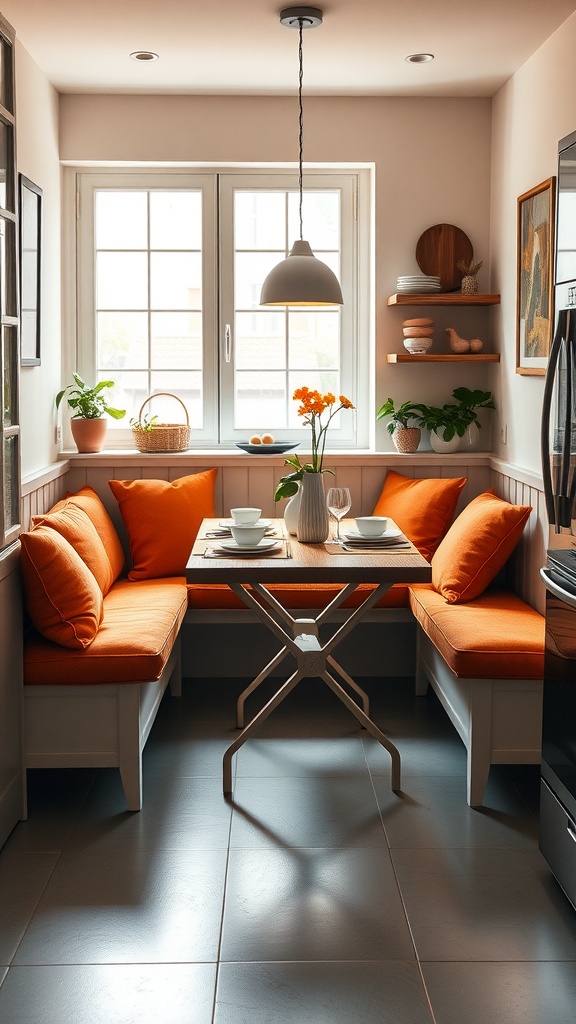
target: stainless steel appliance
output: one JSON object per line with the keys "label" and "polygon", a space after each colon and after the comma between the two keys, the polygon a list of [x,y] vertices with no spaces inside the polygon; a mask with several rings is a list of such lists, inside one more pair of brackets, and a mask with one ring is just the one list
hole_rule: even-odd
{"label": "stainless steel appliance", "polygon": [[557,326],[550,354],[544,392],[542,424],[542,464],[546,505],[550,528],[547,563],[540,573],[546,589],[546,627],[540,821],[539,843],[541,851],[572,904],[576,907],[576,132],[559,143],[556,230],[555,296]]}

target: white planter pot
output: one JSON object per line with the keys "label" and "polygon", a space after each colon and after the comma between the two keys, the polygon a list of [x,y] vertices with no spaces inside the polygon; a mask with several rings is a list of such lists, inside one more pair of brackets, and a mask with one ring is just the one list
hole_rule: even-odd
{"label": "white planter pot", "polygon": [[443,429],[441,435],[432,429],[430,432],[430,440],[431,446],[435,452],[442,454],[447,454],[455,452],[458,448],[460,443],[460,438],[456,433],[450,441],[445,441],[443,437]]}
{"label": "white planter pot", "polygon": [[290,498],[287,503],[284,510],[284,520],[287,530],[290,535],[296,536],[298,527],[298,522],[302,492],[300,486],[297,493]]}

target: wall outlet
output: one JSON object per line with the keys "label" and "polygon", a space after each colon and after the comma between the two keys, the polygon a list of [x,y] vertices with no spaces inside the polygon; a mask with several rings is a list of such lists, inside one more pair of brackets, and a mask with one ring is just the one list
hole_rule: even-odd
{"label": "wall outlet", "polygon": [[55,429],[55,442],[58,446],[61,442],[62,438],[62,430],[61,426],[56,426]]}
{"label": "wall outlet", "polygon": [[500,426],[500,443],[506,446],[507,442],[507,424],[501,423]]}

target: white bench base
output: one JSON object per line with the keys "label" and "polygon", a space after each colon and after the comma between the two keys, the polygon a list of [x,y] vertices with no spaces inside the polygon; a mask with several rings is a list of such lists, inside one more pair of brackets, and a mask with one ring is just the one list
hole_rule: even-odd
{"label": "white bench base", "polygon": [[156,716],[163,695],[169,683],[172,696],[181,695],[181,672],[180,639],[179,635],[162,674],[158,681],[117,684],[60,685],[24,685],[24,768],[118,767],[129,811],[136,811],[142,808],[142,753]]}
{"label": "white bench base", "polygon": [[424,696],[430,683],[466,747],[467,753],[467,800],[472,808],[482,804],[491,764],[538,764],[541,759],[542,707],[542,680],[524,679],[471,679],[456,677],[424,630],[418,624],[417,637],[416,693]]}

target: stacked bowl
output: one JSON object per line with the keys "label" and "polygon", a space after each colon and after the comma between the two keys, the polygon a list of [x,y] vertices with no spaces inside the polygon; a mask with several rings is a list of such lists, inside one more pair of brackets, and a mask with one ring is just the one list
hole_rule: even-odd
{"label": "stacked bowl", "polygon": [[434,320],[427,318],[414,318],[403,321],[404,346],[410,354],[418,355],[426,353],[432,344],[434,329]]}

